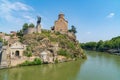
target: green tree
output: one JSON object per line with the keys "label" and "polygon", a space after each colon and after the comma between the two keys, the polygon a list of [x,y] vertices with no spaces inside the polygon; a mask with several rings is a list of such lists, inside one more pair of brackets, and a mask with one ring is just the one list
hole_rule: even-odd
{"label": "green tree", "polygon": [[24,31],[25,30],[29,27],[28,24],[29,23],[24,23],[23,26],[22,30]]}
{"label": "green tree", "polygon": [[102,43],[104,43],[101,39],[97,44],[96,48],[99,50],[100,46],[104,44]]}
{"label": "green tree", "polygon": [[32,23],[30,23],[29,26],[30,28],[34,28],[36,26]]}
{"label": "green tree", "polygon": [[114,47],[118,49],[120,48],[120,39],[116,39],[114,42]]}
{"label": "green tree", "polygon": [[81,47],[85,49],[96,50],[97,44],[96,42],[86,42],[88,43],[83,43],[82,42]]}
{"label": "green tree", "polygon": [[110,41],[105,41],[104,46],[105,48],[110,49],[113,47],[112,42]]}
{"label": "green tree", "polygon": [[75,26],[72,25],[70,30],[69,31],[69,32],[73,32],[74,34],[77,33]]}

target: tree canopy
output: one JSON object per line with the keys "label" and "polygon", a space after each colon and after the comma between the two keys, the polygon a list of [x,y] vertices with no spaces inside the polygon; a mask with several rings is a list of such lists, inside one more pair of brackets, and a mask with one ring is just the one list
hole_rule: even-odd
{"label": "tree canopy", "polygon": [[70,30],[69,31],[69,32],[73,32],[74,34],[77,33],[76,28],[74,25],[72,25]]}
{"label": "tree canopy", "polygon": [[29,26],[31,28],[35,27],[36,26],[32,23],[30,23]]}
{"label": "tree canopy", "polygon": [[23,31],[27,29],[29,27],[28,24],[29,23],[24,23],[22,29]]}
{"label": "tree canopy", "polygon": [[104,41],[101,40],[97,42],[93,42],[81,43],[81,47],[85,49],[88,49],[93,50],[94,47],[95,50],[102,51],[106,51],[112,49],[117,49],[115,50],[120,49],[120,36],[116,37],[115,37],[110,40]]}

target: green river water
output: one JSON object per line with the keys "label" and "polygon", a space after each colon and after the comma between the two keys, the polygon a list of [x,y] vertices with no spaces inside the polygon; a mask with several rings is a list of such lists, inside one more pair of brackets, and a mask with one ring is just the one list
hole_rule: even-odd
{"label": "green river water", "polygon": [[86,51],[86,53],[88,57],[88,59],[84,61],[75,61],[62,63],[56,64],[52,64],[36,66],[31,66],[15,68],[10,69],[6,69],[0,70],[0,80],[120,80],[120,56],[111,55],[106,53],[102,53],[93,51]]}

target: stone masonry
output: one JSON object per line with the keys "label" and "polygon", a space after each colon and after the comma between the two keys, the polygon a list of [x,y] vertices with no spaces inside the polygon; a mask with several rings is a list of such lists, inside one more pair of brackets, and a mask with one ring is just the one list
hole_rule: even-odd
{"label": "stone masonry", "polygon": [[58,15],[58,19],[59,20],[55,21],[54,30],[55,31],[63,33],[67,33],[68,31],[68,20],[67,22],[64,18],[64,13],[63,15],[62,13]]}

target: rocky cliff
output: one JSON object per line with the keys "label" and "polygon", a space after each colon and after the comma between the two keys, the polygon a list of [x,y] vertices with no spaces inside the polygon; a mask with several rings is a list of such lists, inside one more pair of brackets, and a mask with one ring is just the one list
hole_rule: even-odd
{"label": "rocky cliff", "polygon": [[42,30],[42,33],[38,34],[38,33],[29,34],[25,35],[21,38],[21,42],[27,45],[27,47],[28,51],[32,53],[32,55],[37,56],[39,56],[41,52],[46,51],[48,51],[54,55],[52,56],[56,56],[56,55],[60,56],[64,57],[63,56],[67,58],[68,59],[83,58],[85,58],[86,57],[84,53],[83,52],[83,51],[79,45],[79,43],[76,39],[75,35],[72,33],[62,34],[58,32],[54,32],[47,30]]}

